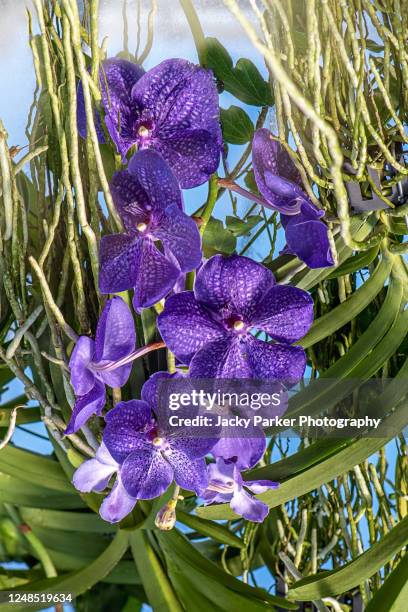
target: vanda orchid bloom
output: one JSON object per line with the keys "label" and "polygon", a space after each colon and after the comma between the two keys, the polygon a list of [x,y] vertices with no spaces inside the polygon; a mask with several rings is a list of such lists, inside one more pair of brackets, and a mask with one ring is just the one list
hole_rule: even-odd
{"label": "vanda orchid bloom", "polygon": [[99,285],[102,293],[115,293],[134,288],[134,296],[133,305],[137,311],[155,304],[169,293],[183,274],[196,268],[201,263],[201,242],[199,232],[194,220],[183,212],[182,195],[176,179],[170,168],[156,151],[144,150],[136,153],[130,162],[127,170],[116,173],[111,183],[111,189],[115,204],[125,226],[126,233],[104,236],[101,241],[100,250],[100,270]]}
{"label": "vanda orchid bloom", "polygon": [[335,264],[328,236],[328,229],[321,219],[324,215],[324,211],[317,208],[304,191],[300,175],[290,156],[280,143],[273,139],[269,130],[262,128],[255,132],[252,145],[252,155],[254,174],[259,191],[265,200],[281,213],[281,221],[285,231],[287,246],[284,252],[296,255],[311,268],[329,267]]}
{"label": "vanda orchid bloom", "polygon": [[[173,170],[182,188],[188,189],[203,184],[218,167],[222,145],[217,88],[211,72],[182,59],[168,59],[146,72],[140,67],[126,60],[115,58],[103,61],[100,71],[100,83],[106,128],[124,162],[129,149],[135,146],[139,149],[149,148],[158,151]],[[82,136],[86,136],[86,119],[82,88],[80,84],[78,94],[78,128]],[[101,142],[105,141],[102,128],[101,119],[98,114],[96,121],[97,132]]]}
{"label": "vanda orchid bloom", "polygon": [[[167,299],[163,311],[158,318],[158,327],[163,339],[171,350],[182,363],[189,365],[191,378],[254,378],[292,383],[299,381],[305,371],[306,359],[303,348],[290,345],[305,335],[313,322],[313,300],[307,292],[291,286],[277,285],[271,271],[264,266],[246,257],[215,255],[204,264],[197,274],[194,291],[187,291],[176,294]],[[253,335],[254,330],[264,331],[274,342],[264,342]]]}
{"label": "vanda orchid bloom", "polygon": [[70,420],[65,433],[70,434],[79,430],[93,414],[100,415],[106,401],[106,394],[105,385],[112,387],[122,387],[128,380],[132,365],[129,363],[110,370],[103,368],[108,364],[116,362],[131,354],[135,347],[136,337],[133,317],[126,303],[120,297],[116,296],[106,302],[97,326],[95,340],[86,336],[80,336],[72,352],[69,364],[71,375],[71,383],[75,391],[76,401]]}

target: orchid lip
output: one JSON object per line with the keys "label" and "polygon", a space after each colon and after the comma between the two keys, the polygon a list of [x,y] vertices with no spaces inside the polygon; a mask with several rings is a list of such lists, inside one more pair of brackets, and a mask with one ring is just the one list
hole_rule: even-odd
{"label": "orchid lip", "polygon": [[229,481],[225,482],[217,481],[214,480],[209,483],[208,488],[210,490],[218,493],[225,494],[232,493],[234,490],[235,486],[235,482],[233,481]]}

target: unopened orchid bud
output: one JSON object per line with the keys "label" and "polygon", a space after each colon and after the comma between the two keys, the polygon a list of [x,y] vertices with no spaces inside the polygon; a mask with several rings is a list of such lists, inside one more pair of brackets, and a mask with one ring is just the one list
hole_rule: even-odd
{"label": "unopened orchid bud", "polygon": [[175,507],[176,509],[177,500],[172,499],[162,507],[157,514],[155,520],[155,524],[158,529],[165,531],[171,530],[174,526],[176,522],[176,514]]}

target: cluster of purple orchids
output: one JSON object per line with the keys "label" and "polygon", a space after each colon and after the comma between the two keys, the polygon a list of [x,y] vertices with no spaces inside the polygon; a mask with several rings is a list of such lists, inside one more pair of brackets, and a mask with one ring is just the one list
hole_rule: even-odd
{"label": "cluster of purple orchids", "polygon": [[[194,220],[184,213],[182,191],[203,184],[218,168],[222,147],[217,89],[211,72],[181,59],[166,60],[148,72],[124,59],[109,59],[100,67],[101,108],[94,119],[100,143],[112,140],[126,168],[116,173],[111,182],[112,195],[125,229],[122,233],[102,237],[100,248],[100,291],[106,295],[134,289],[133,306],[137,313],[167,297],[157,323],[163,341],[192,379],[214,379],[218,378],[271,380],[294,384],[305,374],[306,358],[303,348],[293,345],[307,333],[313,321],[313,301],[306,291],[286,285],[277,285],[271,270],[244,256],[214,256],[203,263],[200,234]],[[176,433],[166,430],[158,396],[160,379],[185,376],[179,373],[157,372],[144,383],[140,400],[120,401],[106,415],[102,442],[94,458],[84,462],[75,473],[73,483],[80,492],[105,491],[115,474],[114,484],[100,507],[100,515],[109,522],[121,521],[139,500],[153,499],[163,494],[173,482],[202,498],[205,503],[229,502],[234,511],[250,521],[263,521],[269,508],[253,495],[278,486],[275,482],[245,480],[240,473],[255,466],[265,453],[266,437],[224,438],[221,431],[212,437],[199,437],[184,428]],[[77,432],[94,415],[101,416],[106,402],[106,387],[119,388],[128,382],[133,361],[138,354],[133,314],[125,301],[119,295],[107,300],[97,326],[95,339],[80,337],[71,355],[70,370],[76,401],[66,434]],[[289,156],[264,128],[256,132],[253,143],[253,164],[258,188],[267,203],[280,211],[289,250],[314,267],[333,264],[326,227],[321,220],[322,212],[315,208],[301,187],[300,177]],[[85,138],[87,127],[81,83],[78,89],[78,129]],[[197,270],[193,291],[184,291],[186,273]],[[207,464],[210,454],[214,461]]]}

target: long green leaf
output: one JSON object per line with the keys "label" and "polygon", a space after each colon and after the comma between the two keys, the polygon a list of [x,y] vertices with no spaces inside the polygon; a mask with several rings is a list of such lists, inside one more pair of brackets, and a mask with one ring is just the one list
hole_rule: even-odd
{"label": "long green leaf", "polygon": [[28,506],[42,508],[67,509],[73,509],[84,508],[85,505],[79,495],[63,493],[34,484],[0,472],[0,501],[9,503],[19,506]]}
{"label": "long green leaf", "polygon": [[291,599],[305,601],[344,593],[356,586],[374,574],[394,557],[408,542],[408,515],[387,533],[381,540],[373,545],[364,553],[343,567],[327,572],[322,572],[298,581],[289,590],[288,595]]}
{"label": "long green leaf", "polygon": [[388,277],[392,267],[392,262],[390,258],[383,257],[374,272],[366,282],[345,301],[315,321],[312,327],[308,333],[299,343],[305,348],[309,347],[324,338],[329,336],[354,318],[370,303],[383,287],[385,282]]}
{"label": "long green leaf", "polygon": [[66,476],[58,462],[43,456],[18,448],[9,445],[0,452],[0,469],[2,472],[40,486],[67,493],[75,493],[75,489]]}
{"label": "long green leaf", "polygon": [[[26,584],[20,589],[15,590],[29,591],[58,594],[59,593],[72,593],[75,597],[85,592],[98,582],[102,580],[110,573],[120,560],[128,548],[128,533],[123,531],[118,531],[114,539],[99,557],[86,567],[78,571],[55,578],[47,579],[36,581]],[[42,610],[45,604],[19,603],[19,611],[28,610]],[[14,604],[5,603],[0,605],[0,612],[15,612],[16,608]]]}
{"label": "long green leaf", "polygon": [[90,533],[116,533],[117,527],[104,521],[96,513],[72,512],[67,512],[56,510],[45,509],[26,507],[21,507],[20,512],[22,519],[31,526],[45,527],[48,529],[59,529],[63,528],[66,531]]}
{"label": "long green leaf", "polygon": [[408,554],[405,554],[397,566],[387,578],[382,587],[376,593],[373,598],[367,605],[365,612],[377,612],[380,610],[383,612],[406,612],[408,599]]}
{"label": "long green leaf", "polygon": [[182,523],[200,533],[224,544],[242,549],[245,545],[243,541],[225,527],[216,523],[209,522],[199,518],[199,517],[179,511],[177,511],[177,519]]}
{"label": "long green leaf", "polygon": [[160,561],[150,543],[146,532],[140,530],[136,530],[130,534],[130,540],[131,548],[137,569],[142,581],[146,593],[153,609],[162,612],[183,612],[183,607],[179,601],[177,596]]}

